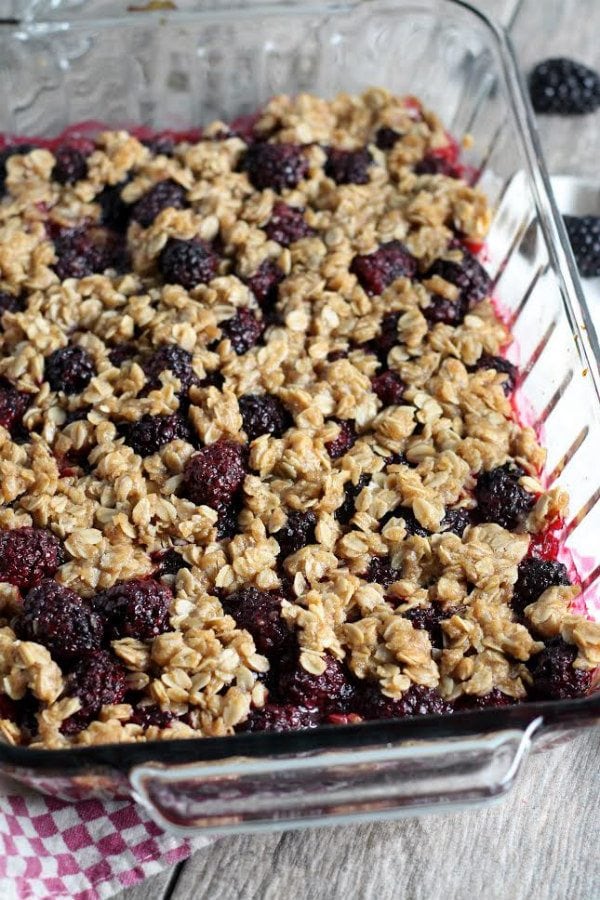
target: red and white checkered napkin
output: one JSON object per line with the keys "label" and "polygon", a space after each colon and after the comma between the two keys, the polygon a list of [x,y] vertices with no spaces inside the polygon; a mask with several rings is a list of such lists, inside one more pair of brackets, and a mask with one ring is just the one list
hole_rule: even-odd
{"label": "red and white checkered napkin", "polygon": [[191,852],[209,843],[209,839],[200,837],[187,841],[167,835],[151,821],[144,810],[130,801],[109,801],[88,800],[71,803],[38,794],[7,779],[0,779],[0,899],[5,900],[29,900],[33,898],[62,898],[68,900],[104,900],[173,864],[188,857]]}

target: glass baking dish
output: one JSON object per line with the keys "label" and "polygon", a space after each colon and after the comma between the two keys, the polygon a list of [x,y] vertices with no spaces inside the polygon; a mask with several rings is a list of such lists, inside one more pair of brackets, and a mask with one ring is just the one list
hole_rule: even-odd
{"label": "glass baking dish", "polygon": [[[0,130],[23,135],[53,135],[71,124],[100,119],[104,124],[179,129],[251,112],[275,93],[307,91],[326,96],[380,84],[395,92],[416,94],[444,118],[446,126],[459,140],[468,132],[475,140],[465,157],[496,210],[483,259],[494,280],[494,295],[516,338],[508,353],[523,372],[516,397],[522,419],[539,428],[548,451],[546,482],[561,484],[572,496],[563,552],[578,571],[584,589],[581,600],[591,617],[600,617],[597,536],[600,530],[600,476],[596,458],[600,444],[598,343],[582,299],[572,256],[552,199],[531,116],[507,36],[481,14],[455,0],[372,0],[360,3],[203,9],[182,2],[178,11],[111,16],[115,3],[24,3],[28,18],[22,24],[0,26],[0,68],[4,88],[0,100]],[[524,704],[499,710],[323,728],[312,731],[46,751],[0,746],[0,770],[41,790],[67,798],[132,795],[146,805],[160,825],[181,832],[228,833],[389,817],[488,801],[508,791],[531,747],[543,748],[572,730],[600,721],[600,693],[578,700]],[[36,8],[52,19],[35,19]]]}

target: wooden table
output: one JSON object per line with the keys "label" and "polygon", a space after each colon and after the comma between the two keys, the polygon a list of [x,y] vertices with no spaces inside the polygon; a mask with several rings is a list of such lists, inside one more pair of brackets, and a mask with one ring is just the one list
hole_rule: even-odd
{"label": "wooden table", "polygon": [[[118,900],[277,900],[286,896],[291,900],[337,900],[341,898],[396,900],[594,900],[600,899],[600,859],[597,836],[600,788],[600,730],[581,735],[567,745],[530,758],[513,792],[500,804],[480,810],[407,819],[392,823],[225,838],[198,852],[190,860],[119,895]],[[476,0],[475,4],[510,27],[523,67],[527,70],[535,62],[553,55],[570,55],[600,69],[600,0]],[[550,172],[594,174],[598,168],[600,113],[580,119],[540,118],[539,128]]]}

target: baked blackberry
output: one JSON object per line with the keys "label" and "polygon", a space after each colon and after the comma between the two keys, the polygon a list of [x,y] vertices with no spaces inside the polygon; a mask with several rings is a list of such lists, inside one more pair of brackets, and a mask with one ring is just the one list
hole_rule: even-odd
{"label": "baked blackberry", "polygon": [[428,153],[414,167],[415,173],[419,175],[434,175],[439,174],[455,178],[460,177],[459,171],[449,158],[443,155],[432,153]]}
{"label": "baked blackberry", "polygon": [[395,582],[401,579],[402,575],[401,571],[392,566],[390,558],[386,556],[376,556],[371,559],[368,569],[364,576],[369,583],[375,583],[381,585],[386,590]]}
{"label": "baked blackberry", "polygon": [[199,384],[199,380],[192,367],[192,354],[188,351],[176,344],[169,344],[158,347],[144,363],[142,367],[147,377],[146,392],[155,390],[161,387],[160,374],[167,370],[181,382],[181,394],[186,395],[191,385]]}
{"label": "baked blackberry", "polygon": [[266,656],[281,653],[289,647],[291,633],[285,621],[281,616],[282,595],[277,590],[263,591],[251,586],[236,591],[222,598],[222,604],[224,611],[235,619],[238,628],[247,630],[253,638],[258,652]]}
{"label": "baked blackberry", "polygon": [[46,647],[54,658],[62,662],[73,660],[86,656],[100,648],[104,637],[104,623],[102,617],[93,611],[73,590],[52,580],[44,580],[28,592],[23,602],[23,611],[16,623],[16,629],[19,637],[24,640],[34,641]]}
{"label": "baked blackberry", "polygon": [[153,155],[163,155],[169,157],[173,155],[175,147],[175,140],[170,134],[157,134],[149,138],[142,140],[142,144],[148,148]]}
{"label": "baked blackberry", "polygon": [[355,505],[356,499],[363,489],[369,483],[370,477],[367,473],[360,476],[358,483],[354,484],[351,481],[346,483],[344,499],[340,507],[335,512],[336,519],[343,525],[347,525],[355,513]]}
{"label": "baked blackberry", "polygon": [[25,526],[20,528],[0,531],[0,581],[8,582],[22,589],[30,588],[47,578],[52,578],[64,561],[63,549],[60,540],[51,532],[42,528]]}
{"label": "baked blackberry", "polygon": [[187,421],[181,414],[176,412],[169,415],[154,415],[146,414],[136,422],[123,425],[120,430],[127,444],[133,449],[135,453],[143,457],[156,453],[164,446],[174,440],[183,440],[189,442],[194,441],[191,427]]}
{"label": "baked blackberry", "polygon": [[265,311],[272,310],[278,299],[278,289],[279,285],[285,276],[278,264],[272,259],[265,259],[258,269],[253,275],[246,279],[246,283],[261,308]]}
{"label": "baked blackberry", "polygon": [[563,115],[580,115],[595,111],[600,105],[600,77],[596,71],[582,64],[567,58],[552,58],[543,61],[536,65],[529,76],[529,90],[532,104],[536,112]]}
{"label": "baked blackberry", "polygon": [[321,718],[319,710],[294,706],[290,704],[278,704],[268,703],[260,709],[252,709],[245,722],[236,729],[243,732],[281,732],[302,730],[317,727]]}
{"label": "baked blackberry", "polygon": [[372,163],[372,156],[366,148],[355,150],[346,150],[335,148],[329,148],[327,152],[327,159],[325,165],[325,174],[334,180],[337,185],[352,184],[364,185],[369,182],[368,168]]}
{"label": "baked blackberry", "polygon": [[306,546],[315,543],[315,528],[317,523],[316,514],[312,510],[301,511],[289,510],[287,516],[286,524],[273,535],[279,544],[281,558],[284,559]]}
{"label": "baked blackberry", "polygon": [[378,148],[385,151],[390,150],[394,147],[396,143],[402,136],[402,134],[389,126],[382,126],[377,131],[375,135],[375,143]]}
{"label": "baked blackberry", "polygon": [[0,151],[0,197],[6,192],[7,163],[10,158],[15,155],[25,155],[36,149],[35,145],[28,143],[22,143],[5,147]]}
{"label": "baked blackberry", "polygon": [[335,460],[346,454],[352,447],[357,439],[354,423],[352,420],[341,420],[336,417],[331,420],[337,422],[340,427],[337,437],[332,440],[325,443],[325,447],[331,459]]}
{"label": "baked blackberry", "polygon": [[109,360],[115,367],[120,368],[123,363],[132,359],[137,354],[137,349],[135,345],[131,343],[123,342],[110,349],[108,353]]}
{"label": "baked blackberry", "polygon": [[519,479],[525,473],[518,467],[509,463],[480,474],[475,488],[475,495],[477,502],[476,514],[481,522],[494,522],[506,529],[513,530],[523,521],[535,502],[535,497],[518,484]]}
{"label": "baked blackberry", "polygon": [[398,506],[384,515],[379,522],[382,529],[392,518],[400,518],[404,520],[407,535],[412,536],[429,537],[432,533],[419,523],[411,507],[405,506]]}
{"label": "baked blackberry", "polygon": [[52,179],[63,185],[72,184],[87,177],[88,171],[87,160],[85,154],[77,148],[66,145],[57,148],[54,153],[55,159],[55,163],[51,175]]}
{"label": "baked blackberry", "polygon": [[329,654],[325,654],[324,659],[327,668],[318,676],[305,670],[299,662],[290,667],[285,667],[278,680],[277,693],[286,703],[307,708],[317,708],[324,714],[350,711],[355,698],[355,688],[348,675],[342,662]]}
{"label": "baked blackberry", "polygon": [[548,588],[556,586],[566,586],[571,584],[566,567],[558,561],[541,559],[531,556],[526,558],[519,564],[517,581],[514,586],[511,604],[514,611],[522,615],[526,606],[536,601]]}
{"label": "baked blackberry", "polygon": [[34,396],[20,391],[0,378],[0,424],[14,437],[22,426],[22,419]]}
{"label": "baked blackberry", "polygon": [[88,657],[81,659],[70,672],[66,680],[65,695],[80,698],[81,709],[62,723],[61,732],[66,735],[74,735],[86,728],[89,723],[96,718],[103,706],[121,703],[124,699],[127,689],[126,670],[112,654],[105,650],[101,650]]}
{"label": "baked blackberry", "polygon": [[400,404],[404,395],[405,388],[405,384],[397,373],[391,370],[387,370],[371,378],[371,387],[373,391],[377,396],[384,407]]}
{"label": "baked blackberry", "polygon": [[190,567],[177,550],[173,548],[169,548],[165,550],[156,551],[151,554],[151,560],[155,563],[156,567],[153,574],[156,579],[166,575],[176,575],[180,569],[185,568],[189,569]]}
{"label": "baked blackberry", "polygon": [[127,229],[130,219],[131,206],[122,199],[121,194],[124,183],[111,186],[106,186],[102,190],[95,198],[95,202],[100,205],[101,215],[101,224],[118,233],[124,233]]}
{"label": "baked blackberry", "polygon": [[426,308],[422,309],[422,313],[426,320],[433,324],[439,323],[455,327],[463,322],[467,309],[466,303],[460,298],[454,301],[440,295],[435,294],[431,296],[429,305]]}
{"label": "baked blackberry", "polygon": [[400,241],[394,240],[381,245],[379,249],[370,254],[355,256],[350,267],[350,271],[355,274],[360,284],[367,293],[372,296],[381,294],[392,282],[401,277],[413,278],[416,273],[417,266],[414,258]]}
{"label": "baked blackberry", "polygon": [[247,173],[250,181],[257,190],[272,188],[275,192],[280,192],[287,188],[295,188],[308,173],[308,162],[300,145],[285,143],[269,143],[257,142],[248,147],[243,163],[243,167]]}
{"label": "baked blackberry", "polygon": [[146,229],[151,225],[161,211],[168,208],[183,209],[189,205],[187,201],[187,193],[184,187],[171,179],[167,179],[157,183],[133,204],[131,208],[131,218]]}
{"label": "baked blackberry", "polygon": [[175,717],[170,710],[163,710],[155,704],[137,706],[133,711],[129,721],[132,724],[140,725],[145,729],[151,726],[155,726],[161,729],[168,728],[172,723]]}
{"label": "baked blackberry", "polygon": [[101,274],[110,268],[122,273],[127,263],[127,255],[124,243],[115,233],[101,226],[89,226],[61,231],[54,242],[57,259],[53,269],[61,281],[71,278],[81,279],[94,274]]}
{"label": "baked blackberry", "polygon": [[511,394],[515,387],[518,371],[517,367],[506,359],[502,357],[485,354],[483,354],[474,366],[475,370],[486,369],[491,369],[506,375],[503,386],[504,391],[507,396]]}
{"label": "baked blackberry", "polygon": [[455,712],[466,710],[489,709],[505,708],[514,705],[517,701],[513,698],[505,694],[496,687],[491,692],[482,696],[464,694],[455,701]]}
{"label": "baked blackberry", "polygon": [[213,249],[205,242],[198,239],[186,240],[170,237],[160,255],[158,263],[161,274],[166,283],[180,285],[187,290],[191,290],[201,284],[208,284],[217,274],[219,260]]}
{"label": "baked blackberry", "polygon": [[89,353],[82,347],[78,345],[72,345],[55,350],[46,358],[44,371],[45,379],[54,391],[61,391],[68,395],[81,393],[87,386],[96,373],[93,360]]}
{"label": "baked blackberry", "polygon": [[233,317],[221,323],[220,327],[225,337],[230,339],[233,350],[238,356],[247,352],[259,342],[265,327],[264,321],[259,319],[251,309],[243,307],[239,309]]}
{"label": "baked blackberry", "polygon": [[446,510],[444,517],[439,525],[442,532],[450,532],[455,534],[461,538],[467,527],[472,521],[472,512],[464,507],[459,508],[451,508]]}
{"label": "baked blackberry", "polygon": [[426,630],[429,634],[432,646],[439,649],[443,648],[443,630],[440,623],[448,619],[458,612],[458,608],[454,607],[443,609],[435,603],[428,607],[414,607],[404,612],[403,616],[409,620],[415,629],[422,630]]}
{"label": "baked blackberry", "polygon": [[26,300],[24,295],[20,294],[19,295],[0,290],[0,319],[5,312],[17,313],[24,310],[26,305]]}
{"label": "baked blackberry", "polygon": [[[462,259],[458,262],[445,259],[438,259],[433,263],[424,275],[425,280],[436,275],[459,288],[458,304],[465,304],[467,308],[474,306],[490,294],[492,287],[492,282],[489,276],[481,264],[472,253],[464,247],[461,247]],[[427,315],[427,311],[423,310],[424,315]]]}
{"label": "baked blackberry", "polygon": [[383,694],[378,684],[367,682],[362,686],[357,699],[356,710],[365,720],[392,719],[437,714],[449,714],[453,712],[453,708],[450,704],[443,700],[439,693],[434,689],[414,684],[398,699],[389,698]]}
{"label": "baked blackberry", "polygon": [[312,236],[316,233],[307,223],[304,218],[303,210],[289,206],[279,200],[273,207],[271,218],[264,228],[269,239],[275,241],[285,247],[303,238]]}
{"label": "baked blackberry", "polygon": [[152,638],[169,630],[169,609],[173,596],[170,590],[166,585],[149,578],[138,578],[118,583],[96,595],[92,601],[92,606],[107,622],[108,634],[111,640],[122,638],[133,638],[144,641]]}
{"label": "baked blackberry", "polygon": [[275,437],[279,437],[293,424],[293,420],[283,404],[276,396],[268,394],[260,395],[244,395],[238,401],[244,429],[250,442],[263,434],[269,434]]}
{"label": "baked blackberry", "polygon": [[567,644],[562,638],[558,637],[547,642],[543,650],[538,654],[532,657],[528,664],[533,680],[533,685],[530,691],[530,696],[537,699],[559,700],[572,699],[584,696],[589,692],[591,685],[591,672],[574,668],[573,664],[577,656],[577,648],[573,645]]}
{"label": "baked blackberry", "polygon": [[246,474],[247,454],[246,447],[234,441],[222,439],[205,447],[188,459],[183,471],[183,495],[198,505],[208,505],[219,512],[232,503],[241,492]]}
{"label": "baked blackberry", "polygon": [[600,217],[591,215],[579,217],[565,215],[563,218],[579,272],[582,277],[600,277]]}

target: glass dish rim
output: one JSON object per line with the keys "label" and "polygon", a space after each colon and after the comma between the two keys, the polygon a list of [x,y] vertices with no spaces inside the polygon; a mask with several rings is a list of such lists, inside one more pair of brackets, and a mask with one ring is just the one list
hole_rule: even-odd
{"label": "glass dish rim", "polygon": [[[60,770],[62,774],[77,774],[100,766],[127,772],[134,766],[150,762],[168,765],[220,760],[230,757],[263,758],[273,756],[287,756],[339,749],[352,749],[411,740],[454,739],[513,728],[524,731],[537,719],[542,719],[541,728],[570,728],[600,720],[600,689],[587,696],[573,700],[529,702],[497,709],[463,711],[449,715],[434,715],[396,720],[380,720],[344,725],[325,725],[302,731],[275,733],[239,733],[222,737],[156,740],[142,743],[117,743],[53,749],[36,749],[0,743],[0,766],[21,767],[41,772]],[[554,200],[535,125],[535,121],[511,41],[506,31],[487,15],[464,0],[443,0],[478,19],[489,32],[494,42],[527,167],[537,213],[550,260],[556,272],[565,310],[581,357],[586,364],[600,406],[600,345],[584,300],[576,265],[562,220]],[[234,16],[263,15],[270,17],[351,12],[364,4],[362,0],[351,2],[333,0],[324,4],[310,3],[288,6],[277,3],[246,7],[231,6],[194,11],[148,11],[128,24],[146,20],[192,21],[227,20]],[[26,21],[1,27],[16,38],[41,36],[78,28],[112,27],[125,24],[123,17],[107,17]],[[408,9],[440,6],[439,0],[406,0],[401,4]]]}

